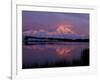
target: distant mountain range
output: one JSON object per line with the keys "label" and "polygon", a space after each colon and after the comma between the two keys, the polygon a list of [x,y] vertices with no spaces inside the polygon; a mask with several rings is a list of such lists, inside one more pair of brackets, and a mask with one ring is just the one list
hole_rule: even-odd
{"label": "distant mountain range", "polygon": [[79,34],[75,32],[69,27],[67,27],[62,25],[58,27],[53,31],[50,31],[52,32],[42,29],[36,30],[34,30],[30,29],[32,30],[23,31],[23,36],[30,36],[41,37],[50,38],[48,37],[57,38],[65,38],[69,39],[67,38],[72,39],[87,39],[90,37],[87,35]]}

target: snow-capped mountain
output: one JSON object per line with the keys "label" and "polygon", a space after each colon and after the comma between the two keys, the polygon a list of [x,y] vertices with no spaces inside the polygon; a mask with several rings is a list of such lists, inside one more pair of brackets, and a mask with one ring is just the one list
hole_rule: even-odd
{"label": "snow-capped mountain", "polygon": [[86,36],[85,35],[77,34],[77,33],[73,31],[71,27],[68,27],[61,25],[60,26],[56,28],[56,29],[52,31],[48,31],[44,29],[32,30],[33,29],[25,31],[23,33],[24,36],[29,36],[42,37],[46,37],[59,38],[67,38],[74,39],[81,38],[85,38]]}

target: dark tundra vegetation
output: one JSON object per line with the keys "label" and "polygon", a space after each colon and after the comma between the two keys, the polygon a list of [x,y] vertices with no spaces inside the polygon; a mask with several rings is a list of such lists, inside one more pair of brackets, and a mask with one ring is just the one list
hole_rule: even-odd
{"label": "dark tundra vegetation", "polygon": [[47,37],[49,38],[43,37],[36,37],[30,36],[26,36],[24,37],[23,38],[23,43],[27,45],[30,45],[38,43],[41,44],[52,44],[52,42],[89,42],[89,39],[74,39],[60,38],[55,38]]}

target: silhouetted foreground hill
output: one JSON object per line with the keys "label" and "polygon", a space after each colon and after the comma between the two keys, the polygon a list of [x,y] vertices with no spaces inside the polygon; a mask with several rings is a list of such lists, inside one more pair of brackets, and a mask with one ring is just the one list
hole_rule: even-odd
{"label": "silhouetted foreground hill", "polygon": [[89,39],[73,39],[59,38],[54,38],[48,37],[50,38],[44,37],[36,37],[30,36],[27,36],[23,37],[23,40],[24,44],[28,45],[29,43],[30,45],[36,43],[37,42],[41,44],[42,43],[44,43],[49,42],[47,43],[52,42],[89,42]]}

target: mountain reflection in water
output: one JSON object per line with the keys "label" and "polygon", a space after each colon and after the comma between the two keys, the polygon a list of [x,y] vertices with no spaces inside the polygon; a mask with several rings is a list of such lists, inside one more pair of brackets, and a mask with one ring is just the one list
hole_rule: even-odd
{"label": "mountain reflection in water", "polygon": [[85,66],[89,65],[89,53],[87,49],[89,48],[89,43],[68,42],[62,42],[58,43],[58,41],[56,44],[56,42],[52,45],[53,44],[32,45],[23,45],[23,63],[22,61],[23,65],[22,67],[23,69],[32,68],[40,68],[55,67],[60,67],[75,66]]}

